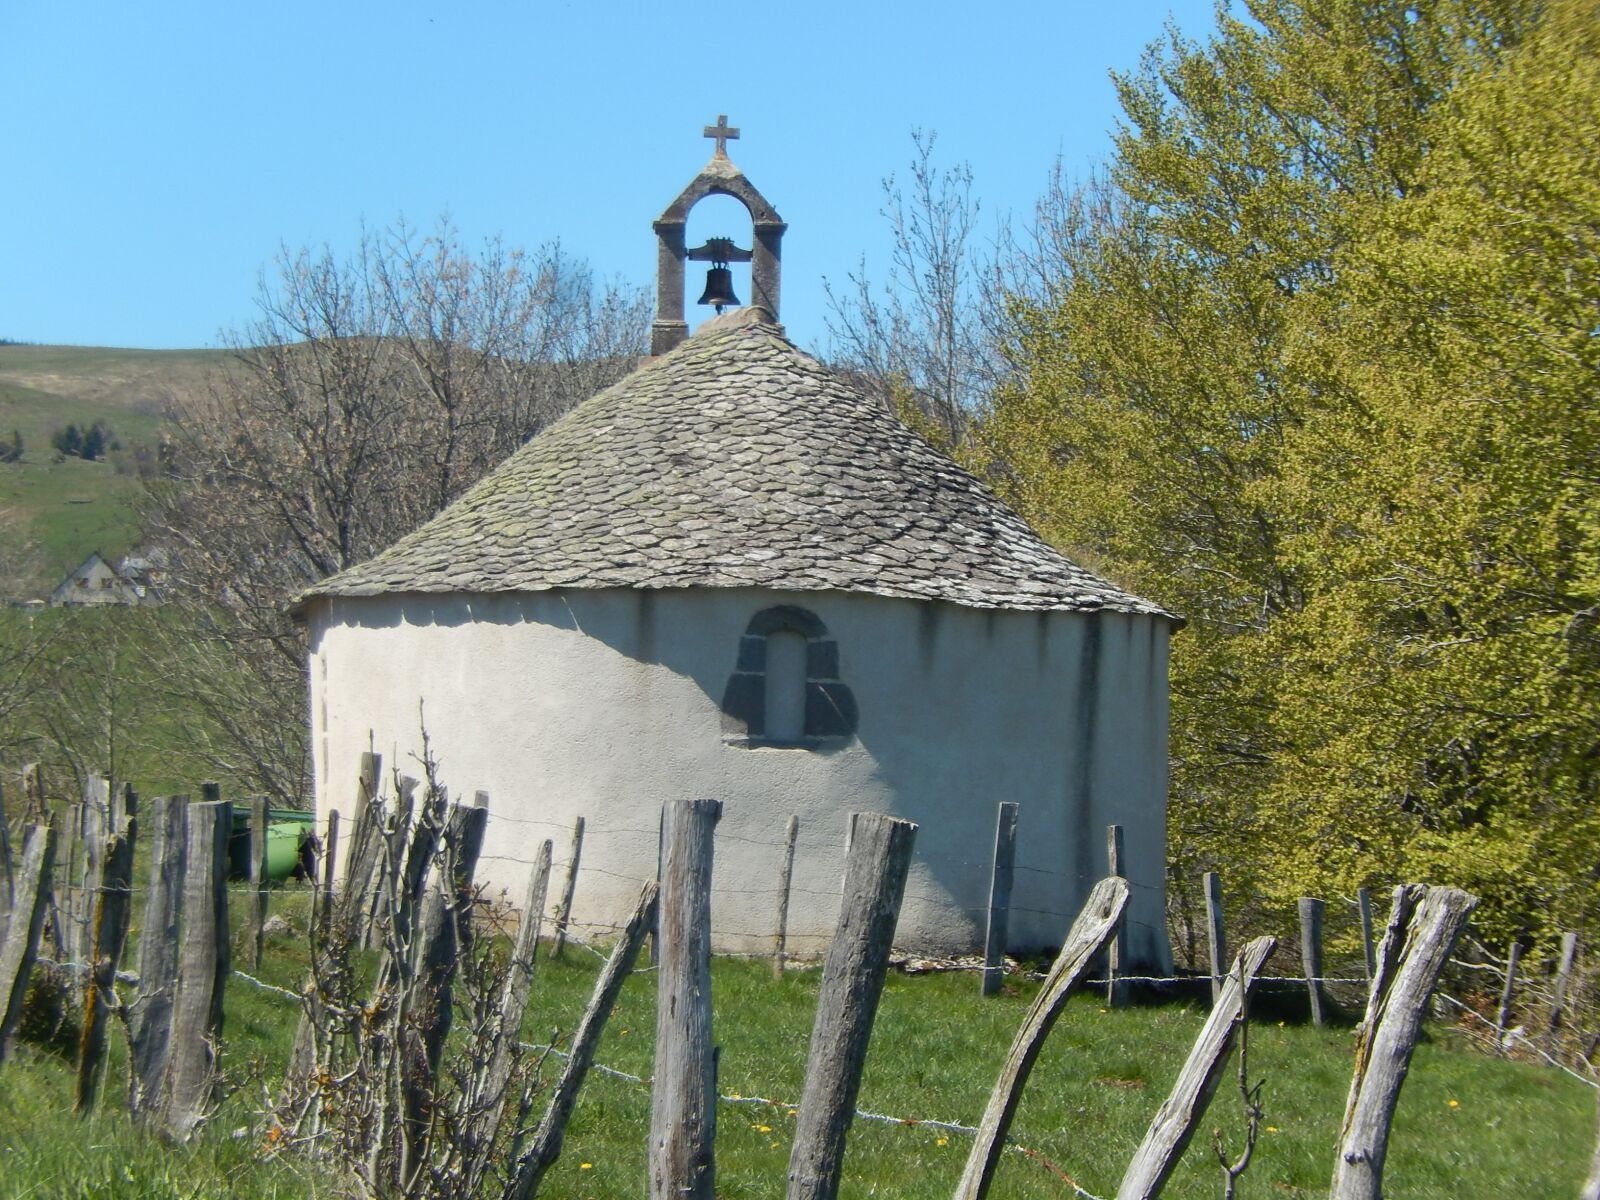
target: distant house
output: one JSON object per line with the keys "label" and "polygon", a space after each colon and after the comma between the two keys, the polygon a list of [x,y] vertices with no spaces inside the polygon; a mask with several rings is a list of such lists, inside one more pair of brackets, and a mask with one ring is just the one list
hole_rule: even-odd
{"label": "distant house", "polygon": [[48,602],[51,607],[141,606],[162,603],[158,587],[165,561],[163,552],[156,551],[138,555],[130,555],[115,567],[94,551],[51,592]]}

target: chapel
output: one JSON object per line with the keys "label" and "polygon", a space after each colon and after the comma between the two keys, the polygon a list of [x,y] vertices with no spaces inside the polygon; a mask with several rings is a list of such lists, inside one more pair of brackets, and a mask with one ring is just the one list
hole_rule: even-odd
{"label": "chapel", "polygon": [[[758,953],[771,947],[787,823],[799,818],[788,907],[789,948],[801,954],[824,950],[836,920],[848,812],[874,809],[920,824],[895,943],[933,955],[970,952],[983,943],[998,802],[1020,805],[1009,944],[1017,953],[1058,946],[1089,887],[1106,871],[1106,826],[1121,824],[1131,890],[1124,961],[1156,967],[1169,963],[1164,910],[1168,639],[1176,618],[1073,563],[1042,540],[982,482],[931,447],[856,386],[789,342],[778,319],[783,221],[725,153],[737,132],[719,118],[711,160],[657,221],[658,308],[650,356],[633,373],[541,432],[439,515],[374,558],[310,588],[298,605],[308,627],[315,782],[319,815],[352,806],[360,754],[373,747],[402,767],[421,751],[422,725],[451,791],[487,791],[491,816],[477,877],[519,899],[538,842],[555,839],[557,875],[575,818],[587,822],[574,898],[573,925],[606,931],[623,917],[656,867],[659,811],[668,800],[711,796],[724,804],[717,831],[712,921],[717,950]],[[689,208],[712,193],[736,197],[752,215],[751,247],[720,238],[691,249],[683,240]],[[712,262],[705,294],[720,312],[690,336],[684,315],[685,262]],[[750,262],[751,304],[738,308],[728,263]]]}

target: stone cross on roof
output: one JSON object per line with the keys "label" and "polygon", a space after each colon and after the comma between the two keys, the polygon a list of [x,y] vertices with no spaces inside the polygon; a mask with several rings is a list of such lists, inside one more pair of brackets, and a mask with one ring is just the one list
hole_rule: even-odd
{"label": "stone cross on roof", "polygon": [[726,114],[719,114],[716,126],[704,126],[703,137],[716,140],[715,157],[727,158],[725,144],[727,140],[739,140],[740,132],[738,128],[728,126]]}

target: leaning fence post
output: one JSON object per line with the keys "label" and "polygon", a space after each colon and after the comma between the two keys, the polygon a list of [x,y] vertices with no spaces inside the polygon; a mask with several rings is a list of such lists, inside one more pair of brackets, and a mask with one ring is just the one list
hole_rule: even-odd
{"label": "leaning fence post", "polygon": [[1072,926],[1064,944],[1011,1045],[984,1112],[954,1200],[980,1200],[986,1194],[1008,1130],[1033,1065],[1063,1007],[1119,925],[1128,899],[1128,886],[1125,880],[1112,877],[1097,882]]}
{"label": "leaning fence post", "polygon": [[575,820],[564,881],[555,921],[556,928],[552,957],[562,957],[572,911],[586,823],[584,816],[578,816]]}
{"label": "leaning fence post", "polygon": [[1014,802],[1002,802],[998,805],[985,943],[985,958],[981,981],[981,994],[987,996],[999,991],[1003,980],[1010,900],[1013,887],[1018,804]]}
{"label": "leaning fence post", "polygon": [[1355,1068],[1336,1157],[1330,1200],[1379,1200],[1390,1122],[1420,1029],[1427,1001],[1454,943],[1476,903],[1476,898],[1457,889],[1404,885],[1396,889],[1390,919],[1377,956],[1376,971],[1364,1022],[1358,1037]]}
{"label": "leaning fence post", "polygon": [[1324,901],[1310,897],[1301,897],[1298,902],[1302,955],[1312,1022],[1320,1027],[1324,1022],[1323,996],[1322,992]]}
{"label": "leaning fence post", "polygon": [[604,1027],[651,926],[659,892],[656,881],[646,882],[635,908],[595,984],[590,1000],[573,1036],[570,1052],[531,1142],[525,1152],[514,1139],[510,1157],[515,1163],[502,1194],[503,1200],[527,1200],[535,1194],[545,1172],[559,1158],[568,1119],[590,1065]]}
{"label": "leaning fence post", "polygon": [[4,781],[0,778],[0,865],[3,865],[3,885],[0,885],[0,936],[3,936],[4,922],[9,919],[9,915],[14,899],[14,888],[12,854],[10,843],[9,818],[4,804]]}
{"label": "leaning fence post", "polygon": [[[1122,928],[1120,924],[1108,947],[1106,960],[1107,968],[1107,1002],[1109,1007],[1119,1007],[1126,999],[1126,984],[1118,979],[1121,969],[1123,943]],[[1107,826],[1107,875],[1125,879],[1124,862],[1124,828],[1119,824]]]}
{"label": "leaning fence post", "polygon": [[334,898],[334,885],[340,821],[340,814],[336,809],[329,809],[326,832],[323,842],[322,852],[320,892],[317,901],[318,927],[321,937],[326,938],[331,923]]}
{"label": "leaning fence post", "polygon": [[82,1018],[79,1040],[74,1112],[85,1116],[94,1108],[106,1039],[106,1027],[112,1015],[111,996],[131,914],[132,872],[137,824],[134,793],[128,789],[124,805],[111,815],[100,850],[95,856],[98,874],[87,881],[90,891],[89,955],[84,964]]}
{"label": "leaning fence post", "polygon": [[267,890],[267,799],[260,795],[249,798],[249,842],[248,887],[243,938],[253,969],[259,969],[268,899]]}
{"label": "leaning fence post", "polygon": [[1248,998],[1258,972],[1277,946],[1274,937],[1255,938],[1241,950],[1219,998],[1195,1043],[1168,1098],[1163,1102],[1127,1169],[1118,1190],[1115,1200],[1152,1200],[1159,1196],[1211,1101],[1241,1023],[1246,1019]]}
{"label": "leaning fence post", "polygon": [[1220,876],[1215,870],[1204,873],[1203,883],[1211,980],[1211,990],[1213,1006],[1218,1003],[1222,995],[1223,979],[1223,964],[1225,959],[1226,947]]}
{"label": "leaning fence post", "polygon": [[663,808],[662,833],[663,860],[658,918],[659,967],[655,1064],[652,1092],[648,1190],[650,1200],[714,1200],[714,1081],[710,971],[710,889],[713,861],[713,834],[723,806],[716,800],[700,799],[672,802]]}
{"label": "leaning fence post", "polygon": [[798,829],[798,816],[792,814],[788,819],[778,886],[778,900],[772,969],[774,980],[782,979],[786,955],[788,912]]}
{"label": "leaning fence post", "polygon": [[1561,1026],[1568,992],[1577,954],[1577,934],[1573,932],[1564,932],[1561,939],[1561,950],[1547,1032],[1553,1037]]}
{"label": "leaning fence post", "polygon": [[917,826],[910,822],[876,813],[857,812],[849,816],[851,832],[839,922],[825,961],[788,1172],[787,1200],[832,1200],[837,1195],[844,1152],[902,899]]}
{"label": "leaning fence post", "polygon": [[42,769],[41,764],[35,761],[24,764],[21,772],[24,803],[24,820],[29,824],[47,824],[49,816],[45,800]]}
{"label": "leaning fence post", "polygon": [[159,1104],[173,1031],[171,1017],[178,966],[181,900],[185,877],[188,795],[153,798],[145,818],[150,863],[135,964],[140,978],[135,999],[129,1004],[129,1107],[134,1114],[142,1114]]}
{"label": "leaning fence post", "polygon": [[1509,946],[1504,982],[1496,1014],[1497,1045],[1503,1052],[1507,1041],[1507,1029],[1513,998],[1513,993],[1523,948],[1520,938],[1513,937]]}
{"label": "leaning fence post", "polygon": [[223,1027],[223,989],[229,970],[229,936],[227,911],[228,842],[232,823],[231,804],[225,800],[190,805],[187,811],[186,869],[183,881],[182,941],[171,1018],[174,1035],[168,1047],[168,1068],[161,1101],[162,1126],[173,1138],[186,1139],[205,1117],[214,1080],[214,1043]]}
{"label": "leaning fence post", "polygon": [[1366,887],[1357,888],[1357,901],[1363,949],[1363,959],[1366,978],[1370,986],[1374,972],[1374,948],[1372,915],[1370,893]]}
{"label": "leaning fence post", "polygon": [[31,825],[25,833],[14,904],[4,940],[0,945],[0,1062],[4,1062],[10,1051],[11,1041],[20,1020],[32,967],[37,956],[39,941],[47,908],[56,846],[56,832],[53,824]]}

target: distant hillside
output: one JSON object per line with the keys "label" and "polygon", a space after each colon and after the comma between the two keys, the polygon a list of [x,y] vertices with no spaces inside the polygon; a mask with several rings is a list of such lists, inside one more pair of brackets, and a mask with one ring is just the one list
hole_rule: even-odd
{"label": "distant hillside", "polygon": [[[132,506],[139,487],[134,463],[140,450],[152,451],[159,442],[163,408],[170,397],[203,389],[206,371],[226,361],[226,351],[189,350],[159,351],[88,347],[0,345],[0,442],[8,443],[13,429],[24,439],[24,454],[20,463],[0,463],[0,599],[42,596],[93,549],[113,558],[131,548],[141,535]],[[102,421],[122,447],[100,462],[59,456],[50,444],[53,433],[70,423],[85,427]]]}

